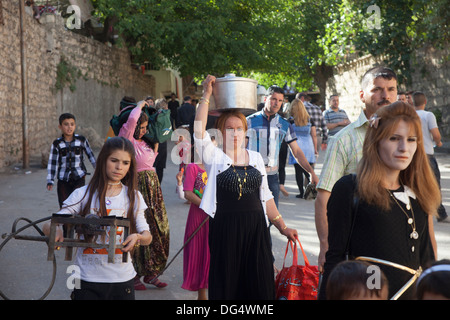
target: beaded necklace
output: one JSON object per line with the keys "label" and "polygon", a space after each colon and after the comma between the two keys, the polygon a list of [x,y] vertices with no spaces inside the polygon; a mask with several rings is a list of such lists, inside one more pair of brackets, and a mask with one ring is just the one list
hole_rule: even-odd
{"label": "beaded necklace", "polygon": [[244,166],[244,176],[242,180],[241,181],[241,176],[239,175],[235,169],[234,165],[232,163],[232,166],[233,170],[237,177],[239,186],[239,195],[238,199],[239,201],[242,196],[243,185],[247,182],[247,173],[246,166]]}

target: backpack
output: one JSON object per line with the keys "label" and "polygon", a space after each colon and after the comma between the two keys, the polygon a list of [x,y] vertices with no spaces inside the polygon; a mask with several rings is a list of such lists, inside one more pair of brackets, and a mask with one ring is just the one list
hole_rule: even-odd
{"label": "backpack", "polygon": [[[165,110],[161,109],[157,111],[153,108],[145,107],[141,110],[146,113],[149,119],[148,124],[148,133],[144,137],[152,141],[161,143],[167,141],[171,136],[172,130],[172,126],[170,118],[170,110]],[[127,122],[129,115],[136,105],[130,105],[120,111],[119,115],[113,115],[110,121],[111,128],[112,128],[115,135],[118,136],[121,128],[123,124]]]}
{"label": "backpack", "polygon": [[171,136],[173,131],[172,129],[171,116],[170,117],[171,111],[167,109],[160,109],[156,111],[156,112],[149,116],[149,131],[148,135],[151,140],[157,142],[162,143],[168,140]]}

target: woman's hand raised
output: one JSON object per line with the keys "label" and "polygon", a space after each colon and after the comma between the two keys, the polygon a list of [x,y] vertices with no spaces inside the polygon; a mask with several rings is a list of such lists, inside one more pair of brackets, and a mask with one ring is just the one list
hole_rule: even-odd
{"label": "woman's hand raised", "polygon": [[214,83],[215,85],[216,77],[211,75],[210,75],[209,74],[203,82],[203,98],[209,99],[209,98],[212,94]]}

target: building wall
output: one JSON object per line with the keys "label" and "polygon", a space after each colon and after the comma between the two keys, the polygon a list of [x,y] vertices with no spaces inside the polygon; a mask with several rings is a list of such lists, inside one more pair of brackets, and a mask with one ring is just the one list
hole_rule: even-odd
{"label": "building wall", "polygon": [[[58,128],[58,117],[63,112],[70,112],[76,116],[78,132],[87,136],[94,148],[101,146],[108,130],[110,117],[118,112],[120,99],[125,95],[133,96],[138,100],[154,94],[155,80],[132,67],[129,53],[126,49],[113,47],[75,33],[65,28],[62,18],[52,15],[49,19],[43,18],[39,23],[30,14],[25,14],[25,55],[28,93],[26,103],[29,152],[31,156],[47,152],[52,141],[61,134]],[[22,116],[19,2],[15,1],[2,1],[4,24],[0,26],[0,169],[22,161],[23,122]],[[67,85],[61,90],[55,90],[58,82],[57,69],[63,58],[77,74],[73,84],[72,92]]]}
{"label": "building wall", "polygon": [[[439,129],[444,136],[450,136],[450,58],[450,50],[442,51],[431,48],[422,48],[416,52],[414,59],[411,64],[413,70],[411,86],[399,85],[399,91],[408,91],[412,90],[425,92],[428,101],[426,110],[431,111],[439,111],[442,115],[442,120],[439,124]],[[340,107],[344,109],[349,115],[352,121],[356,119],[360,113],[362,104],[359,98],[360,84],[360,80],[364,73],[372,67],[376,65],[383,65],[382,59],[368,55],[352,61],[348,63],[337,66],[334,70],[334,76],[328,80],[326,95],[328,97],[332,94],[336,93],[340,95]],[[326,106],[329,107],[328,100]]]}

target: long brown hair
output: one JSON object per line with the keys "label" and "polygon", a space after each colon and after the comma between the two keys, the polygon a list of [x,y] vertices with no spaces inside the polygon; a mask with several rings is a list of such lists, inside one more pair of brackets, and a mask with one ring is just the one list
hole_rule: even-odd
{"label": "long brown hair", "polygon": [[400,182],[412,189],[416,196],[419,203],[423,210],[429,214],[436,215],[438,207],[440,203],[440,195],[439,188],[424,149],[421,121],[414,108],[408,104],[400,101],[398,101],[381,108],[376,112],[377,124],[369,127],[366,134],[363,146],[363,155],[358,167],[357,177],[358,185],[358,196],[369,204],[377,205],[385,210],[390,210],[390,202],[389,195],[382,183],[383,179],[383,174],[385,166],[378,152],[378,148],[380,141],[390,136],[394,131],[400,121],[405,121],[415,133],[417,137],[417,148],[410,164],[406,169],[401,171],[399,175]]}
{"label": "long brown hair", "polygon": [[127,188],[127,194],[129,202],[127,217],[130,221],[130,227],[131,233],[135,233],[135,207],[137,195],[136,193],[137,187],[137,176],[135,154],[134,148],[132,144],[128,139],[121,137],[114,137],[107,140],[103,146],[100,152],[96,163],[96,167],[92,178],[89,183],[83,198],[88,195],[87,203],[81,210],[80,215],[85,216],[90,213],[91,203],[95,194],[97,194],[99,206],[99,212],[97,213],[100,217],[107,216],[106,205],[105,201],[108,184],[108,178],[106,172],[106,164],[107,160],[112,153],[118,150],[126,151],[130,156],[131,161],[129,171],[121,181]]}

